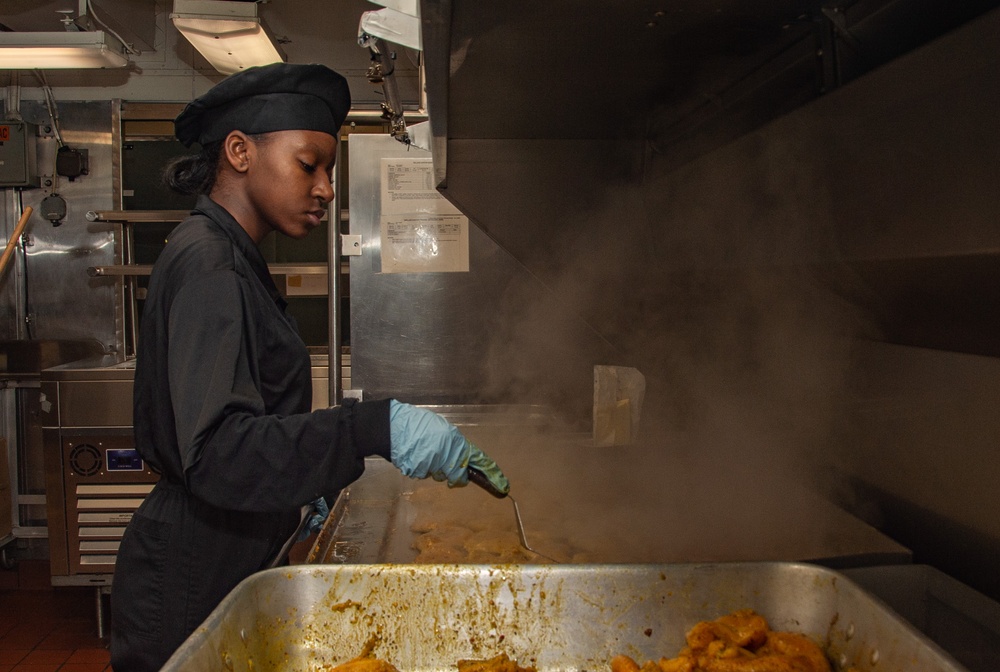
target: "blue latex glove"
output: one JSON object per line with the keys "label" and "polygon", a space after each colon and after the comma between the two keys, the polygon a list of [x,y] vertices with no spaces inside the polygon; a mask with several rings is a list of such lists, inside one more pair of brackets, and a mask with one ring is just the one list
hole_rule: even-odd
{"label": "blue latex glove", "polygon": [[437,480],[445,480],[451,488],[468,484],[468,468],[472,466],[485,474],[495,488],[505,493],[509,491],[509,482],[495,462],[465,438],[456,427],[436,413],[394,400],[390,400],[390,419],[391,461],[404,475],[414,478],[425,478],[429,476]]}
{"label": "blue latex glove", "polygon": [[301,542],[307,538],[313,533],[319,532],[322,528],[329,514],[329,508],[325,499],[322,496],[312,503],[315,511],[310,515],[309,519],[300,532],[297,541]]}

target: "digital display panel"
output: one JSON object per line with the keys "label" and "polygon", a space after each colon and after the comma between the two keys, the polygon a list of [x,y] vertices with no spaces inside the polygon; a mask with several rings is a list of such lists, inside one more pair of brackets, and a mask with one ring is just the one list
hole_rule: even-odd
{"label": "digital display panel", "polygon": [[137,451],[133,449],[115,449],[107,451],[106,457],[108,471],[141,471],[143,468],[143,463],[141,458]]}

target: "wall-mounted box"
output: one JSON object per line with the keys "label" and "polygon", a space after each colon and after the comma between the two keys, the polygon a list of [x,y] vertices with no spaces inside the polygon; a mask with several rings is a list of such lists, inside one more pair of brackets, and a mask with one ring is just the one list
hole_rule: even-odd
{"label": "wall-mounted box", "polygon": [[23,121],[7,120],[0,120],[0,187],[39,187],[40,183],[37,172],[36,146],[37,126]]}

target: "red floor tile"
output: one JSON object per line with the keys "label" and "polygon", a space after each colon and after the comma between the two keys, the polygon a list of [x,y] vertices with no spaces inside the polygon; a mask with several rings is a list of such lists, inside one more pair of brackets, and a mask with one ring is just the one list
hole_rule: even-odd
{"label": "red floor tile", "polygon": [[0,586],[0,672],[109,672],[110,666],[106,642],[97,636],[96,609],[96,589],[87,587],[53,587],[48,585],[47,564],[28,564],[11,573],[18,577],[18,587],[9,591]]}
{"label": "red floor tile", "polygon": [[0,649],[0,665],[12,666],[20,662],[30,653],[30,650],[24,649],[12,649],[6,650]]}
{"label": "red floor tile", "polygon": [[20,665],[29,664],[42,664],[59,666],[66,662],[73,652],[72,650],[43,650],[37,649],[32,651],[19,663]]}
{"label": "red floor tile", "polygon": [[82,648],[76,650],[65,663],[70,664],[96,664],[107,665],[110,660],[110,654],[108,650],[104,648]]}
{"label": "red floor tile", "polygon": [[0,650],[23,649],[33,650],[39,643],[43,641],[50,632],[52,628],[52,624],[28,623],[28,624],[16,626],[5,634],[3,638],[0,638]]}
{"label": "red floor tile", "polygon": [[73,651],[77,649],[83,649],[97,647],[102,645],[101,640],[96,636],[96,632],[77,632],[63,629],[57,625],[56,630],[49,634],[34,648],[37,650],[66,650]]}

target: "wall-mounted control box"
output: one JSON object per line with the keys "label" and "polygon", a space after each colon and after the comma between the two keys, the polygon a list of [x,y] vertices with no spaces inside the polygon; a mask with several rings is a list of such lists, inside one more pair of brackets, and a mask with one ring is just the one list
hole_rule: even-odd
{"label": "wall-mounted control box", "polygon": [[37,126],[23,121],[15,120],[0,120],[0,187],[40,187],[40,181],[37,173],[36,146]]}

